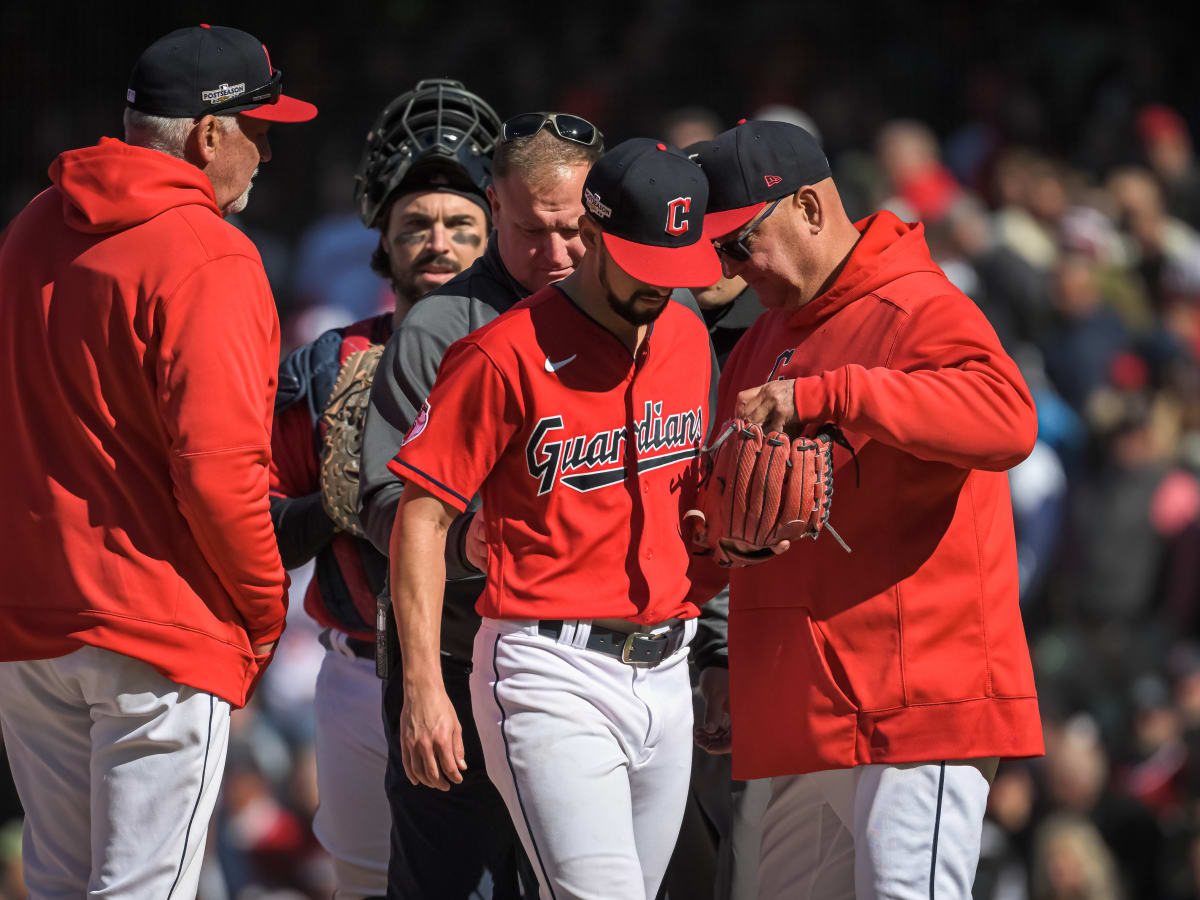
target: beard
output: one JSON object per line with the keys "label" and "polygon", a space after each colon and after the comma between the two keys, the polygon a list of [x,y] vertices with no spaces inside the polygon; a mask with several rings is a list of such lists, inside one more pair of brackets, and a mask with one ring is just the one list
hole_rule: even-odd
{"label": "beard", "polygon": [[[613,292],[606,276],[606,266],[601,266],[598,274],[600,283],[605,292],[606,299],[610,307],[618,316],[634,326],[648,325],[656,320],[665,309],[669,298],[669,293],[664,301],[662,293],[654,291],[637,291],[627,298],[619,298]],[[637,309],[638,300],[648,300],[659,301],[657,306],[641,310]]]}
{"label": "beard", "polygon": [[225,208],[225,215],[241,213],[247,206],[250,193],[253,186],[253,180],[257,175],[259,170],[256,168],[251,175],[250,179],[244,191]]}
{"label": "beard", "polygon": [[425,253],[404,271],[398,271],[393,263],[392,270],[392,278],[393,290],[397,297],[412,303],[450,279],[443,278],[436,281],[424,281],[428,274],[419,270],[425,266],[434,265],[450,269],[451,278],[462,271],[462,264],[450,254]]}

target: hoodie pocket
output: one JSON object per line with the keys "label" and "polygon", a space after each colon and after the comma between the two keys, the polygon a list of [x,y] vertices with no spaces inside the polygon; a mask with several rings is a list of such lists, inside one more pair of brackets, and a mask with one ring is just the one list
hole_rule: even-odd
{"label": "hoodie pocket", "polygon": [[732,687],[731,715],[734,744],[734,762],[736,777],[763,777],[853,766],[858,708],[835,679],[825,654],[826,641],[806,607],[780,607],[733,611],[730,618],[730,668]]}

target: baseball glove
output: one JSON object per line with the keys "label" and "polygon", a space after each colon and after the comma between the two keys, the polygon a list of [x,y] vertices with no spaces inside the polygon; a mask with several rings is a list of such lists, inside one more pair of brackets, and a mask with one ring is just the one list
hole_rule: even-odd
{"label": "baseball glove", "polygon": [[849,549],[828,523],[833,493],[832,433],[822,429],[815,438],[791,438],[780,432],[764,433],[760,426],[737,418],[728,424],[715,443],[706,451],[705,464],[707,471],[702,478],[695,509],[688,510],[683,519],[693,521],[692,539],[702,554],[712,553],[721,566],[744,566],[764,561],[774,555],[770,547],[783,540],[816,539],[826,527],[849,553]]}
{"label": "baseball glove", "polygon": [[340,530],[362,537],[364,533],[357,514],[357,500],[362,444],[362,431],[372,383],[383,349],[382,345],[373,345],[369,348],[351,354],[341,368],[322,417],[323,437],[320,482],[323,508]]}

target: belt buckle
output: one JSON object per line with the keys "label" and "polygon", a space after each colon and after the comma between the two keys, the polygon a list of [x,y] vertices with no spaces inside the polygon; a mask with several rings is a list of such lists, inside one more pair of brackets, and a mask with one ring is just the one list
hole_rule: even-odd
{"label": "belt buckle", "polygon": [[632,659],[631,655],[635,639],[639,637],[652,637],[652,633],[638,631],[627,635],[622,645],[620,658],[622,662],[632,667],[639,668],[651,668],[659,663],[650,661],[640,661]]}

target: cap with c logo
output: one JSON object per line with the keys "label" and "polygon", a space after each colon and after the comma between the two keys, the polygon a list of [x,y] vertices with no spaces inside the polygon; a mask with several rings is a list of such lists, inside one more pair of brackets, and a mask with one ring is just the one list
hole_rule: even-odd
{"label": "cap with c logo", "polygon": [[709,241],[703,239],[703,226],[710,190],[703,171],[677,148],[646,138],[634,138],[617,145],[595,163],[584,182],[583,201],[588,215],[602,228],[604,245],[616,264],[633,278],[648,284],[663,287],[709,286],[721,278],[720,262]]}

